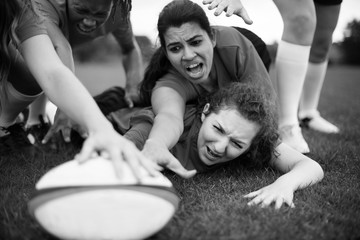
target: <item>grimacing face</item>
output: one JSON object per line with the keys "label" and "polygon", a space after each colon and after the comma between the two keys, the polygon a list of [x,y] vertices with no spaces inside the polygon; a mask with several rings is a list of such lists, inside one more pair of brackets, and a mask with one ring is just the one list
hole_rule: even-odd
{"label": "grimacing face", "polygon": [[75,25],[78,32],[85,35],[92,32],[102,25],[107,21],[110,16],[113,5],[113,0],[68,0],[69,25]]}
{"label": "grimacing face", "polygon": [[198,152],[201,161],[207,165],[213,165],[218,163],[222,163],[230,161],[236,158],[248,150],[251,145],[252,141],[260,129],[259,125],[246,119],[235,109],[231,108],[221,110],[217,113],[212,112],[206,115],[202,113],[202,125],[200,129],[197,142]]}
{"label": "grimacing face", "polygon": [[184,24],[179,27],[170,27],[164,35],[166,53],[170,62],[175,69],[188,80],[196,84],[200,84],[204,86],[211,83],[209,77],[213,61],[213,50],[216,43],[210,37],[207,32],[200,27],[198,23],[190,22]]}

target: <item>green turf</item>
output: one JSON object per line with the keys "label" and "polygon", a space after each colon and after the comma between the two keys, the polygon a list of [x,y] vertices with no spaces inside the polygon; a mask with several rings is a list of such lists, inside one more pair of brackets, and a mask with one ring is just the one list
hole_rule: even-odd
{"label": "green turf", "polygon": [[[310,146],[312,154],[308,155],[320,163],[326,173],[323,181],[311,187],[296,192],[294,197],[295,209],[285,207],[279,210],[271,208],[248,207],[243,195],[269,184],[277,178],[280,174],[270,169],[256,170],[226,168],[196,176],[189,180],[182,179],[169,172],[165,173],[173,183],[181,198],[181,203],[176,214],[166,227],[149,239],[202,239],[206,240],[239,239],[272,239],[276,240],[317,239],[360,239],[360,95],[360,68],[332,66],[328,70],[319,109],[323,115],[342,129],[339,135],[326,135],[304,129],[304,135]],[[29,216],[26,205],[33,192],[36,181],[49,169],[74,156],[78,148],[63,143],[58,151],[43,152],[39,150],[34,150],[27,153],[18,152],[8,156],[0,156],[0,239],[53,239]]]}

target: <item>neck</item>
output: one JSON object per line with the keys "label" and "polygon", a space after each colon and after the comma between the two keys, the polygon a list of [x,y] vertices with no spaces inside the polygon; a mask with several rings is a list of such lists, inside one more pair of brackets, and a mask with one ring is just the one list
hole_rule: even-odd
{"label": "neck", "polygon": [[208,92],[214,92],[212,91],[216,90],[216,81],[213,81],[211,77],[209,76],[206,82],[205,82],[201,84],[200,85]]}

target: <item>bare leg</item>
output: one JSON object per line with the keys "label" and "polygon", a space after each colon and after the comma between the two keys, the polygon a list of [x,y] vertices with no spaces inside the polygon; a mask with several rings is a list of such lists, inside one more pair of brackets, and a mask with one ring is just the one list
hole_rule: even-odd
{"label": "bare leg", "polygon": [[313,38],[316,23],[315,10],[313,0],[273,0],[279,10],[284,23],[284,28],[282,38],[279,44],[278,50],[275,62],[276,74],[277,77],[276,82],[279,99],[279,124],[280,134],[282,141],[297,150],[303,153],[309,152],[309,148],[302,135],[298,120],[298,108],[308,63],[310,48]]}
{"label": "bare leg", "polygon": [[300,103],[299,118],[304,120],[303,122],[311,129],[326,133],[336,133],[340,131],[337,127],[320,116],[318,109],[318,104],[327,68],[328,54],[330,50],[332,42],[332,36],[337,24],[341,5],[327,5],[315,4],[317,16],[317,23],[313,43],[311,49],[309,66],[304,85],[302,97]]}
{"label": "bare leg", "polygon": [[[14,124],[19,114],[32,102],[37,98],[42,91],[23,62],[21,57],[15,49],[10,47],[10,53],[14,61],[9,71],[8,80],[1,82],[0,107],[0,127],[8,127]],[[0,132],[0,137],[4,132]]]}

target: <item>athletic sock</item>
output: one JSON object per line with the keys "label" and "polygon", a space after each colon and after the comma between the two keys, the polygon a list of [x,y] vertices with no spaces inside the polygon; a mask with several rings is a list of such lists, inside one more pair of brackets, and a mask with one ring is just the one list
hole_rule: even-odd
{"label": "athletic sock", "polygon": [[15,123],[17,117],[21,111],[22,111],[32,102],[39,96],[39,94],[32,96],[23,94],[16,90],[10,82],[7,81],[3,83],[3,88],[0,97],[1,97],[0,102],[0,127],[7,127]]}
{"label": "athletic sock", "polygon": [[277,78],[277,82],[276,82],[280,106],[279,111],[279,126],[280,128],[284,126],[298,124],[298,109],[299,103],[307,69],[310,50],[310,46],[305,46],[289,43],[284,41],[280,41],[277,52],[276,62],[275,62]]}
{"label": "athletic sock", "polygon": [[320,95],[324,80],[327,68],[327,61],[321,63],[309,63],[307,72],[304,84],[303,89],[302,95],[299,108],[299,115],[300,119],[307,117],[316,113],[319,101]]}
{"label": "athletic sock", "polygon": [[326,61],[321,63],[309,63],[308,69],[303,89],[299,110],[299,117],[302,121],[305,126],[311,129],[322,132],[327,133],[335,133],[339,132],[338,127],[321,117],[317,109],[325,76],[327,68],[328,62]]}

